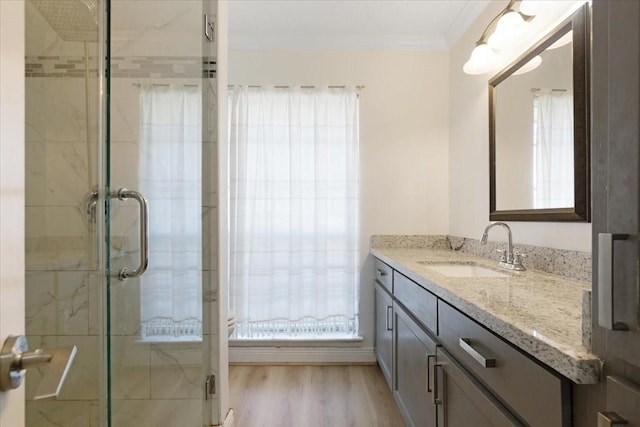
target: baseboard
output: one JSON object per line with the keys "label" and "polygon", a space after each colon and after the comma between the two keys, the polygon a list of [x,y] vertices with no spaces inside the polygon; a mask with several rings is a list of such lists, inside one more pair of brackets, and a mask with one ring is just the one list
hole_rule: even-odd
{"label": "baseboard", "polygon": [[229,360],[230,364],[372,364],[376,362],[373,347],[334,347],[330,348],[322,347],[229,347]]}

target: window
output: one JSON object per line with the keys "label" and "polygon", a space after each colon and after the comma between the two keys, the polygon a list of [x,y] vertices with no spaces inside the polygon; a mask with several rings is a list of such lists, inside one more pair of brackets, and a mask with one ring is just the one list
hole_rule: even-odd
{"label": "window", "polygon": [[179,85],[141,85],[140,112],[139,188],[149,201],[149,268],[140,279],[141,295],[141,338],[147,341],[185,341],[202,340],[202,177],[201,96],[199,87]]}
{"label": "window", "polygon": [[533,170],[534,208],[564,208],[574,206],[573,129],[573,96],[565,90],[553,89],[542,89],[534,91],[533,99],[533,151],[534,165]]}
{"label": "window", "polygon": [[359,232],[358,95],[355,89],[333,88],[276,88],[236,87],[229,95],[230,117],[229,129],[231,185],[230,222],[230,307],[236,314],[235,338],[320,338],[353,337],[358,333],[358,244]]}

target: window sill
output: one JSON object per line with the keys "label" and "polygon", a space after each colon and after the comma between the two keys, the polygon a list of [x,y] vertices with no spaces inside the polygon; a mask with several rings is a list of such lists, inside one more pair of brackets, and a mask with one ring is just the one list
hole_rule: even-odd
{"label": "window sill", "polygon": [[316,338],[312,339],[303,337],[304,338],[272,339],[228,339],[229,347],[361,347],[364,342],[364,337],[338,338]]}
{"label": "window sill", "polygon": [[182,343],[186,344],[193,343],[202,343],[202,337],[196,336],[171,337],[167,336],[156,336],[154,337],[148,337],[142,338],[136,341],[137,343],[150,344],[165,344]]}

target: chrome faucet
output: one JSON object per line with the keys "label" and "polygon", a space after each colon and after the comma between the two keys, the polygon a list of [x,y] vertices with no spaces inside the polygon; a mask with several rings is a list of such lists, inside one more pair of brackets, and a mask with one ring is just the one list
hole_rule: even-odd
{"label": "chrome faucet", "polygon": [[510,227],[505,222],[493,222],[486,227],[482,235],[480,242],[482,244],[487,244],[489,230],[495,226],[501,226],[507,231],[508,240],[506,254],[504,250],[499,250],[502,254],[499,264],[501,267],[513,270],[521,271],[526,270],[522,263],[522,258],[524,255],[514,252],[512,238],[512,233]]}

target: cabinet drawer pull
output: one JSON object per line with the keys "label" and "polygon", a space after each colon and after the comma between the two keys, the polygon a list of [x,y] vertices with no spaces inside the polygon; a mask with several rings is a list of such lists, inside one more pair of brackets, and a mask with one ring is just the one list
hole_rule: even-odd
{"label": "cabinet drawer pull", "polygon": [[383,270],[379,268],[377,268],[377,270],[380,276],[383,277],[387,275],[387,273]]}
{"label": "cabinet drawer pull", "polygon": [[615,412],[598,412],[598,427],[610,427],[629,424],[627,420],[621,417]]}
{"label": "cabinet drawer pull", "polygon": [[392,327],[393,321],[393,319],[390,321],[389,317],[390,311],[392,315],[392,306],[387,306],[386,309],[386,330],[388,331],[392,331],[393,329],[393,325]]}
{"label": "cabinet drawer pull", "polygon": [[487,358],[481,354],[475,349],[471,345],[471,339],[464,338],[460,338],[459,343],[460,347],[483,367],[486,368],[491,368],[496,366],[496,360],[492,358]]}
{"label": "cabinet drawer pull", "polygon": [[430,393],[434,391],[431,387],[431,381],[430,377],[431,365],[430,363],[432,358],[435,360],[436,356],[434,355],[427,354],[426,378],[426,391]]}
{"label": "cabinet drawer pull", "polygon": [[443,399],[440,397],[439,392],[438,368],[442,369],[442,365],[440,364],[434,364],[433,367],[434,367],[433,394],[433,402],[435,405],[439,405],[444,403]]}

